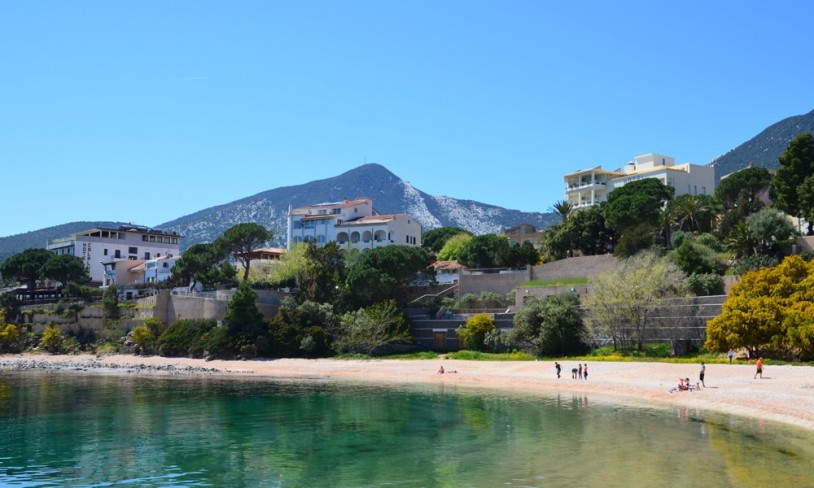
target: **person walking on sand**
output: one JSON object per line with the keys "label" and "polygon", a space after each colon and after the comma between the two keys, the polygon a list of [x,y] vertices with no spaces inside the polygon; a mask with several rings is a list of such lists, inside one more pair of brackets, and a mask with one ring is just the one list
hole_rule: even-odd
{"label": "person walking on sand", "polygon": [[555,362],[555,367],[556,373],[558,380],[561,376],[561,365],[557,362]]}
{"label": "person walking on sand", "polygon": [[578,377],[579,379],[583,379],[583,368],[581,363],[579,364],[578,365]]}
{"label": "person walking on sand", "polygon": [[756,372],[754,376],[755,380],[759,375],[762,380],[763,359],[762,357],[759,357],[756,363]]}
{"label": "person walking on sand", "polygon": [[701,362],[701,368],[699,376],[700,383],[704,388],[705,386],[704,380],[705,374],[705,363],[703,362]]}
{"label": "person walking on sand", "polygon": [[583,368],[583,376],[584,380],[587,380],[588,378],[588,370],[587,363],[584,363]]}

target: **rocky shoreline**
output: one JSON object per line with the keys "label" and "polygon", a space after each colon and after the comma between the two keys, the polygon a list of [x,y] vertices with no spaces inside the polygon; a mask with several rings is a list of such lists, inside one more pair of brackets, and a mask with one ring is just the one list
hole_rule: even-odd
{"label": "rocky shoreline", "polygon": [[0,370],[25,371],[71,371],[94,372],[104,374],[117,372],[122,373],[157,374],[174,375],[188,375],[192,376],[221,374],[225,373],[221,369],[189,365],[160,364],[156,365],[141,363],[127,363],[123,364],[105,361],[101,355],[95,359],[89,360],[78,360],[67,358],[63,360],[46,360],[31,358],[9,359],[0,360]]}

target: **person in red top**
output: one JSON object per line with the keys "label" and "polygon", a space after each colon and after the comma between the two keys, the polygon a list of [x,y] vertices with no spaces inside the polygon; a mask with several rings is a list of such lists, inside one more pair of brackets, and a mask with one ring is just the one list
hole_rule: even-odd
{"label": "person in red top", "polygon": [[762,374],[763,364],[762,357],[759,357],[756,363],[756,373],[753,378],[758,378],[758,374],[762,380]]}

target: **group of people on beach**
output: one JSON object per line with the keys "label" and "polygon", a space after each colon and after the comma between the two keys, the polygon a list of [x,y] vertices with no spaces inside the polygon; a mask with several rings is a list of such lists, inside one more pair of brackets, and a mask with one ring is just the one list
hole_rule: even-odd
{"label": "group of people on beach", "polygon": [[[572,379],[581,379],[588,380],[588,367],[587,363],[582,363],[577,365],[579,366],[572,369]],[[558,380],[561,376],[562,366],[557,362],[555,362],[555,369]]]}
{"label": "group of people on beach", "polygon": [[[676,391],[684,391],[706,387],[704,380],[706,367],[703,361],[700,364],[699,381],[695,386],[691,385],[689,378],[679,378],[679,382],[678,386],[670,390],[671,392]],[[587,363],[578,363],[577,367],[572,368],[572,379],[588,379],[588,367]],[[759,357],[756,363],[756,372],[754,376],[755,380],[759,375],[762,380],[763,362],[763,358]],[[561,378],[562,367],[556,360],[554,364],[556,373],[558,379]],[[436,374],[457,373],[455,370],[446,371],[442,364]],[[728,355],[731,364],[732,358],[731,351]]]}

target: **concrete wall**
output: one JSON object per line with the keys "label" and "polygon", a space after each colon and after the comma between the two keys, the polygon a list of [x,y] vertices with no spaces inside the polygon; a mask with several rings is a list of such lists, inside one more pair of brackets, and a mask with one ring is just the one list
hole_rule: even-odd
{"label": "concrete wall", "polygon": [[613,255],[605,254],[606,255],[584,256],[572,257],[532,267],[530,281],[548,281],[560,279],[589,278],[615,267],[617,260]]}
{"label": "concrete wall", "polygon": [[[100,304],[87,305],[74,316],[65,316],[68,314],[57,313],[58,304],[48,304],[46,305],[33,305],[21,306],[18,325],[30,328],[32,332],[41,333],[51,323],[64,332],[77,334],[84,330],[98,332],[105,327],[104,313]],[[120,316],[119,325],[125,334],[144,322],[138,317],[136,308],[120,307],[119,312]]]}
{"label": "concrete wall", "polygon": [[801,236],[796,238],[796,243],[797,249],[795,250],[799,253],[808,250],[814,250],[814,236]]}
{"label": "concrete wall", "polygon": [[[157,295],[136,300],[133,307],[119,307],[120,319],[119,323],[125,334],[149,318],[156,318],[162,322],[165,327],[177,320],[184,319],[207,319],[222,320],[229,302],[236,290],[229,290],[207,293],[174,295],[168,290],[163,290]],[[21,306],[20,325],[29,325],[34,332],[41,332],[49,324],[54,324],[65,332],[76,333],[83,329],[97,331],[104,329],[104,314],[100,304],[87,305],[74,316],[66,317],[56,312],[58,304]],[[258,290],[257,308],[264,317],[270,318],[275,315],[284,293],[268,290]]]}
{"label": "concrete wall", "polygon": [[462,271],[459,277],[459,296],[471,293],[478,295],[482,292],[489,291],[501,294],[506,294],[514,290],[524,282],[529,280],[529,270],[515,271],[505,271],[495,272],[472,270],[466,271]]}

